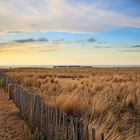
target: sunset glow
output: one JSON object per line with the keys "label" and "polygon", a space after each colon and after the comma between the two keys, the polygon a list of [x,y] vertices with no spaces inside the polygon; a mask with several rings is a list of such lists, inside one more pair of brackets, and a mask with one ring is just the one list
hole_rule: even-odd
{"label": "sunset glow", "polygon": [[69,65],[67,64],[74,65],[136,65],[140,65],[140,2],[137,0],[128,0],[124,1],[120,0],[113,2],[113,4],[111,0],[104,1],[106,0],[83,0],[79,1],[69,0],[29,0],[23,0],[19,1],[15,0],[5,0],[0,2],[0,65]]}

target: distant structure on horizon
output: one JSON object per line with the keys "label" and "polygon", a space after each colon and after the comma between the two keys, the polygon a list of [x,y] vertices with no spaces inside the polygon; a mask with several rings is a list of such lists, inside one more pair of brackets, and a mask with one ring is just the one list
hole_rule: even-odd
{"label": "distant structure on horizon", "polygon": [[86,66],[74,65],[61,65],[59,66],[53,66],[53,68],[92,68],[92,66]]}

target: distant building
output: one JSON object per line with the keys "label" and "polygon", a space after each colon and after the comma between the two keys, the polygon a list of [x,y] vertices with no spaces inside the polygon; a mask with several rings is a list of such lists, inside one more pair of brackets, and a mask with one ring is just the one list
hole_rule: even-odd
{"label": "distant building", "polygon": [[68,65],[70,66],[66,65],[61,65],[57,66],[53,66],[53,68],[92,68],[92,66],[86,66],[74,65]]}

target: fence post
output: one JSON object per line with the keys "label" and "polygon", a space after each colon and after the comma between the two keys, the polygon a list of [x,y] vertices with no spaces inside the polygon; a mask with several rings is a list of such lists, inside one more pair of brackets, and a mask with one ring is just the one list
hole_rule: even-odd
{"label": "fence post", "polygon": [[89,140],[89,136],[88,125],[86,127],[86,140]]}
{"label": "fence post", "polygon": [[12,84],[8,84],[8,90],[9,100],[12,99],[13,99],[13,85]]}
{"label": "fence post", "polygon": [[1,66],[0,70],[1,74],[3,72],[3,68]]}
{"label": "fence post", "polygon": [[92,140],[96,140],[95,137],[95,130],[96,129],[92,128]]}
{"label": "fence post", "polygon": [[102,133],[101,136],[101,140],[104,140],[104,133]]}

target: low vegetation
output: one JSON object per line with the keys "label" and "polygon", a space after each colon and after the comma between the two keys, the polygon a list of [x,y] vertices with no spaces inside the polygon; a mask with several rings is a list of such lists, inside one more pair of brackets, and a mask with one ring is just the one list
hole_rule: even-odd
{"label": "low vegetation", "polygon": [[97,129],[97,133],[101,133],[103,131],[107,140],[113,140],[111,139],[120,140],[138,140],[140,136],[140,68],[65,68],[43,69],[15,69],[7,70],[7,74],[17,81],[17,83],[25,88],[30,92],[35,95],[39,96],[49,104],[56,107],[61,110],[75,116],[79,116],[89,123],[89,127],[92,126]]}

